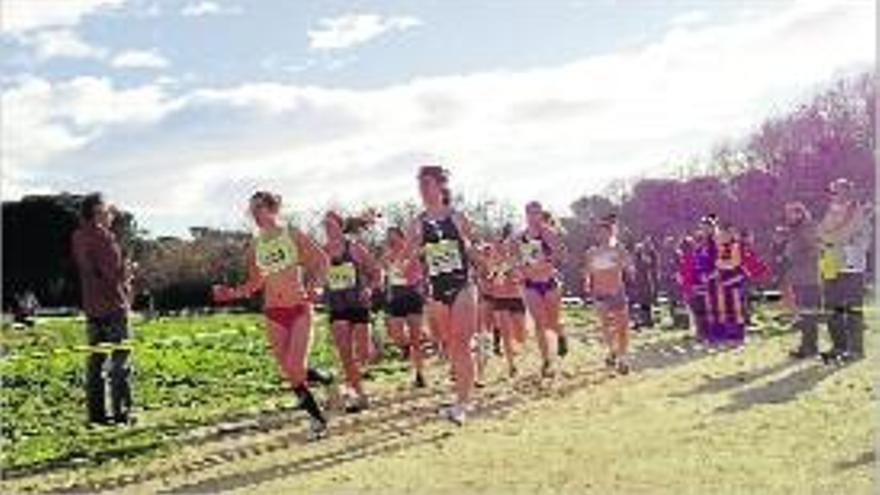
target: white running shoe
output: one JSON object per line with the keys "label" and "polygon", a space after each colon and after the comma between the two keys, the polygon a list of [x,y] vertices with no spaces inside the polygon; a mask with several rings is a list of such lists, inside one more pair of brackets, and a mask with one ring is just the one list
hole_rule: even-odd
{"label": "white running shoe", "polygon": [[326,422],[310,417],[309,420],[309,425],[307,433],[307,440],[310,442],[316,441],[326,436],[327,432],[327,426]]}
{"label": "white running shoe", "polygon": [[466,412],[465,407],[458,404],[454,404],[445,408],[441,410],[441,416],[442,416],[456,425],[461,426],[465,423],[466,419]]}

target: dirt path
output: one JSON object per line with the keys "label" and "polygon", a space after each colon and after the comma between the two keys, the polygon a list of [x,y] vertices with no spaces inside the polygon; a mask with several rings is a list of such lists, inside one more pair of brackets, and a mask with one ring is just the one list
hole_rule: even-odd
{"label": "dirt path", "polygon": [[846,368],[828,368],[816,363],[793,363],[783,356],[792,336],[752,340],[743,350],[710,349],[682,339],[682,334],[653,332],[638,335],[634,341],[634,375],[617,377],[600,367],[600,350],[588,333],[576,334],[580,340],[555,381],[538,381],[533,349],[526,351],[525,376],[512,381],[501,378],[501,360],[494,360],[490,383],[477,394],[475,417],[463,429],[438,419],[436,409],[449,395],[443,366],[433,365],[434,384],[417,392],[401,386],[379,392],[369,412],[332,418],[332,435],[320,443],[306,444],[301,413],[281,412],[194,433],[173,455],[141,467],[114,469],[73,482],[71,473],[21,481],[8,487],[56,492],[205,493],[232,491],[269,493],[438,492],[704,493],[708,490],[725,493],[871,493],[871,375],[866,361]]}

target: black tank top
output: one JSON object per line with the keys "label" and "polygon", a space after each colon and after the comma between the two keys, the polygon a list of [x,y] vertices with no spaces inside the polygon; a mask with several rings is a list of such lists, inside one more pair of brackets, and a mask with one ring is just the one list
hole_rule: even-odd
{"label": "black tank top", "polygon": [[463,240],[451,214],[440,220],[430,220],[423,213],[422,218],[422,242],[423,260],[428,278],[432,284],[466,284],[469,276],[469,264]]}
{"label": "black tank top", "polygon": [[360,298],[362,292],[361,271],[350,251],[350,243],[346,241],[341,255],[330,258],[330,264],[327,275],[326,293],[328,306],[332,309],[336,309],[362,305]]}

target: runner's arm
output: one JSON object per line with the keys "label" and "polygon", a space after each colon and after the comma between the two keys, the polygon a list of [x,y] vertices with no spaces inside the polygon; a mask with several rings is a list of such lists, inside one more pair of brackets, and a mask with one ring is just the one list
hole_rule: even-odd
{"label": "runner's arm", "polygon": [[234,287],[230,287],[223,285],[215,285],[213,288],[213,297],[216,302],[225,302],[249,297],[262,288],[264,279],[256,264],[255,248],[252,244],[248,249],[245,256],[248,275],[246,281],[242,284]]}
{"label": "runner's arm", "polygon": [[320,285],[324,283],[325,278],[329,264],[327,256],[323,249],[309,236],[297,228],[291,229],[291,236],[297,246],[298,252],[302,253],[302,259],[304,267],[310,274],[312,279],[316,285]]}
{"label": "runner's arm", "polygon": [[366,248],[361,242],[352,242],[352,254],[356,262],[360,264],[367,276],[367,287],[372,291],[381,286],[381,276],[382,272],[379,264],[377,260]]}
{"label": "runner's arm", "polygon": [[483,266],[483,257],[475,248],[473,241],[472,227],[466,216],[459,212],[454,212],[451,220],[455,223],[464,245],[465,251],[469,258]]}
{"label": "runner's arm", "polygon": [[566,249],[558,232],[554,229],[546,229],[545,231],[546,237],[545,238],[551,249],[551,261],[556,267],[564,263],[566,256]]}
{"label": "runner's arm", "polygon": [[584,284],[583,289],[585,297],[589,296],[592,292],[592,275],[590,270],[592,255],[593,253],[591,248],[586,253],[584,257],[584,265],[583,276]]}

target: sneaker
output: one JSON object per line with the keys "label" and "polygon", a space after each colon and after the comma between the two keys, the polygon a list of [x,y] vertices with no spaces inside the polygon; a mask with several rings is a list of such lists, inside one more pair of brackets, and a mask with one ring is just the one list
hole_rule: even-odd
{"label": "sneaker", "polygon": [[808,351],[801,349],[797,349],[789,352],[789,358],[800,360],[801,359],[805,359],[816,356],[817,353],[814,351]]}
{"label": "sneaker", "polygon": [[368,399],[365,395],[362,395],[357,397],[349,403],[346,407],[345,412],[351,414],[359,413],[369,408],[369,404]]}
{"label": "sneaker", "polygon": [[605,358],[605,364],[607,368],[611,368],[612,369],[616,367],[617,365],[617,359],[612,353]]}
{"label": "sneaker", "polygon": [[327,433],[327,426],[326,422],[315,418],[309,418],[309,424],[307,433],[306,437],[308,442],[313,442],[325,437]]}
{"label": "sneaker", "polygon": [[458,426],[462,426],[466,420],[466,411],[464,407],[460,405],[457,404],[443,408],[440,412],[441,416],[450,421]]}
{"label": "sneaker", "polygon": [[332,385],[334,381],[334,377],[332,372],[309,367],[307,370],[307,382],[317,383],[326,386]]}
{"label": "sneaker", "polygon": [[557,352],[559,357],[565,357],[568,353],[568,341],[567,336],[563,335],[558,335],[557,340]]}
{"label": "sneaker", "polygon": [[838,364],[842,364],[846,358],[844,354],[838,351],[834,350],[820,353],[820,357],[824,364],[829,365]]}
{"label": "sneaker", "polygon": [[113,417],[111,422],[120,425],[132,426],[136,424],[136,419],[134,416],[127,414],[121,414]]}
{"label": "sneaker", "polygon": [[515,378],[518,374],[518,370],[516,366],[512,366],[509,368],[508,375],[511,378]]}
{"label": "sneaker", "polygon": [[617,362],[616,368],[617,372],[621,374],[621,375],[625,375],[629,374],[630,370],[630,369],[629,365],[622,359],[618,359]]}

